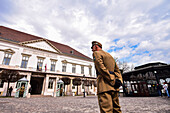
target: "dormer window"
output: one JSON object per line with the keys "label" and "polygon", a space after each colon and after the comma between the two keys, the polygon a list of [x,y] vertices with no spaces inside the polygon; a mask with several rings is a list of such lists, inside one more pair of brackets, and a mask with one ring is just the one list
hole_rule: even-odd
{"label": "dormer window", "polygon": [[72,54],[74,54],[74,51],[72,50],[69,52]]}

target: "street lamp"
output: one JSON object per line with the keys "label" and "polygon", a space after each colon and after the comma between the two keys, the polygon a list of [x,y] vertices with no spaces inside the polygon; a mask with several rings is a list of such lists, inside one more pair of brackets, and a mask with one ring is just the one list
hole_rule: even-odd
{"label": "street lamp", "polygon": [[83,75],[83,78],[84,82],[83,80],[84,92],[83,91],[84,95],[83,97],[85,97],[85,75]]}
{"label": "street lamp", "polygon": [[160,81],[157,74],[157,71],[154,71],[154,73],[157,83],[157,89],[159,96],[162,96],[161,87],[160,82],[158,81]]}

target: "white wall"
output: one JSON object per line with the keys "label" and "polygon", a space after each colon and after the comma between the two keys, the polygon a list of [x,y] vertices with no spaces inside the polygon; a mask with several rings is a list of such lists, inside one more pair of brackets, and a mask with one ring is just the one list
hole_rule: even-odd
{"label": "white wall", "polygon": [[[34,49],[21,46],[20,46],[16,44],[9,43],[1,41],[0,42],[0,48],[4,50],[7,49],[11,49],[16,52],[12,55],[12,57],[9,66],[19,66],[19,68],[20,68],[22,60],[22,53],[30,55],[29,60],[27,65],[27,69],[33,68],[31,69],[36,70],[37,66],[37,56],[44,57],[45,57],[43,64],[43,71],[45,68],[45,64],[47,64],[47,68],[50,72],[51,64],[51,60],[49,59],[54,59],[59,60],[56,63],[56,68],[55,72],[59,71],[62,72],[62,61],[65,60],[70,63],[67,63],[67,67],[66,72],[71,73],[72,73],[72,66],[71,62],[72,63],[78,64],[76,66],[76,73],[81,74],[81,66],[79,65],[85,65],[84,68],[84,73],[85,75],[89,75],[89,68],[88,66],[92,65],[92,76],[95,77],[94,64],[93,62],[88,61],[75,58],[67,56],[57,54],[44,51]],[[0,64],[2,64],[4,57],[4,52],[2,51],[0,51]]]}

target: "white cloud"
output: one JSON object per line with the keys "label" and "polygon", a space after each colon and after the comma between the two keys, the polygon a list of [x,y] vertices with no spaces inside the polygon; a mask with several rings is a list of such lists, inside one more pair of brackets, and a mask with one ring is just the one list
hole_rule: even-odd
{"label": "white cloud", "polygon": [[[9,13],[5,13],[1,11],[3,15],[0,19],[0,23],[5,26],[20,30],[21,31],[46,38],[61,43],[69,45],[74,48],[86,55],[90,57],[92,53],[90,48],[91,46],[91,41],[95,40],[101,42],[104,50],[108,50],[114,46],[119,47],[124,47],[123,49],[115,52],[111,52],[112,55],[117,57],[126,61],[126,57],[130,57],[129,63],[133,63],[137,65],[148,62],[158,61],[163,61],[170,64],[170,53],[170,45],[169,47],[170,39],[169,41],[170,33],[170,18],[166,18],[169,16],[169,12],[168,6],[164,7],[168,1],[160,0],[154,1],[156,0],[136,0],[138,1],[130,0],[129,1],[123,0],[98,0],[90,1],[92,0],[78,1],[73,0],[67,1],[57,1],[53,0],[49,1],[41,0],[18,0],[17,2],[13,1],[8,2],[10,4],[2,4],[4,5],[13,6],[7,9],[10,11],[4,11]],[[133,50],[130,46],[136,45],[139,44],[137,48]],[[120,39],[117,43],[113,42],[114,39]],[[150,53],[141,53],[146,50]]]}

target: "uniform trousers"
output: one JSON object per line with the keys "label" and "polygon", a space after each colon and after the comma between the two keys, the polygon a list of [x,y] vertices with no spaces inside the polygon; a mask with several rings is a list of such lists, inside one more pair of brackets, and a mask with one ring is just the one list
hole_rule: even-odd
{"label": "uniform trousers", "polygon": [[98,99],[100,110],[101,113],[121,113],[120,105],[119,104],[119,96],[118,98],[119,92],[117,91],[107,91],[109,92],[105,92],[98,94]]}

